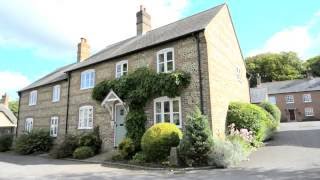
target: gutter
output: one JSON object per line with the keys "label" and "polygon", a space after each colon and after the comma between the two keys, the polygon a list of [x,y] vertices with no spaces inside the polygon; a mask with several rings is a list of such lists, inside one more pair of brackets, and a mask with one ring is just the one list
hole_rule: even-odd
{"label": "gutter", "polygon": [[18,92],[19,99],[18,106],[18,112],[17,123],[15,135],[17,139],[18,136],[18,131],[20,116],[20,110],[21,96],[21,92]]}
{"label": "gutter", "polygon": [[201,61],[200,44],[199,33],[200,35],[199,31],[197,34],[193,34],[194,37],[196,41],[197,51],[197,55],[198,69],[199,83],[200,99],[200,109],[202,114],[204,114],[204,110],[203,95],[202,77],[202,75]]}
{"label": "gutter", "polygon": [[66,122],[65,131],[65,135],[69,134],[68,133],[68,126],[69,112],[69,104],[70,90],[70,81],[71,83],[70,78],[70,73],[67,73],[68,77],[68,85],[67,89],[68,87],[67,92],[67,101],[66,116]]}

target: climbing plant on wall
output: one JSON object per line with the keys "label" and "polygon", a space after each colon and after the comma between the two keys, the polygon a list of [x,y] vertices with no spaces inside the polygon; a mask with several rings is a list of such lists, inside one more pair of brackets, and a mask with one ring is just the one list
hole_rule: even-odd
{"label": "climbing plant on wall", "polygon": [[177,71],[170,73],[157,73],[147,68],[140,68],[127,75],[117,79],[111,80],[106,80],[96,85],[94,89],[93,88],[92,98],[100,102],[104,99],[111,89],[128,105],[130,110],[127,115],[126,120],[127,137],[131,138],[134,142],[136,147],[139,148],[140,146],[140,141],[142,136],[145,131],[145,123],[147,118],[144,113],[144,107],[148,101],[161,96],[175,97],[180,95],[183,89],[185,89],[190,83],[190,74],[181,71]]}

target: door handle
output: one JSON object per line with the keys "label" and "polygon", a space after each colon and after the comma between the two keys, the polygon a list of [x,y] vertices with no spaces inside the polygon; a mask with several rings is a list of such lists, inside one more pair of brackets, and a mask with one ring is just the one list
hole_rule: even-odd
{"label": "door handle", "polygon": [[119,126],[124,126],[124,124],[119,124]]}

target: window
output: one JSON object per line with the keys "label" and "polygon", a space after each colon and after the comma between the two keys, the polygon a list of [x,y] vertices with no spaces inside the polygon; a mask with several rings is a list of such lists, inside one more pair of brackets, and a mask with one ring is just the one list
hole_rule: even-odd
{"label": "window", "polygon": [[128,62],[126,59],[125,61],[121,61],[116,64],[116,78],[120,78],[122,76],[127,74],[128,72]]}
{"label": "window", "polygon": [[50,136],[55,137],[57,137],[58,131],[58,122],[59,118],[57,116],[53,116],[52,118],[51,116],[50,125]]}
{"label": "window", "polygon": [[25,131],[30,133],[32,131],[33,127],[33,118],[27,118],[25,122]]}
{"label": "window", "polygon": [[312,107],[309,107],[305,108],[305,116],[314,116],[314,112]]}
{"label": "window", "polygon": [[240,67],[237,66],[236,69],[236,77],[239,82],[241,82],[241,71]]}
{"label": "window", "polygon": [[82,106],[81,108],[80,106],[79,113],[79,124],[78,129],[92,129],[93,127],[93,106]]}
{"label": "window", "polygon": [[61,90],[60,85],[55,85],[57,86],[53,86],[52,101],[52,102],[56,102],[60,101],[60,88]]}
{"label": "window", "polygon": [[276,97],[274,96],[270,96],[269,95],[268,100],[271,104],[276,104]]}
{"label": "window", "polygon": [[29,95],[29,106],[36,105],[37,101],[37,91],[35,90],[33,91],[31,91]]}
{"label": "window", "polygon": [[294,103],[294,96],[292,95],[286,95],[285,98],[285,100],[287,104]]}
{"label": "window", "polygon": [[175,70],[174,57],[174,49],[172,48],[167,48],[162,50],[157,53],[157,72],[162,72],[166,73],[167,72],[171,72]]}
{"label": "window", "polygon": [[182,122],[181,113],[181,102],[180,97],[176,98],[161,97],[154,100],[154,123],[157,124],[155,123],[167,122],[175,124],[179,127],[181,127]]}
{"label": "window", "polygon": [[86,89],[93,88],[95,83],[95,70],[91,69],[89,70],[87,70],[81,73],[81,88],[79,89]]}
{"label": "window", "polygon": [[312,102],[311,94],[303,94],[303,102],[308,103],[308,102]]}

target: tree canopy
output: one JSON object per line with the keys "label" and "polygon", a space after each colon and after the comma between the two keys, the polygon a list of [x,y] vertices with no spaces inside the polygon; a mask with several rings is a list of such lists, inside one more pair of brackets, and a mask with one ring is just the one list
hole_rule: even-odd
{"label": "tree canopy", "polygon": [[9,104],[9,109],[13,112],[16,117],[18,116],[18,112],[19,106],[18,105],[18,101],[10,101]]}
{"label": "tree canopy", "polygon": [[283,52],[279,53],[269,53],[261,54],[254,56],[246,58],[246,63],[247,71],[250,76],[250,85],[251,87],[255,86],[257,82],[256,83],[257,74],[260,74],[262,83],[263,82],[280,81],[287,80],[303,78],[305,73],[304,67],[302,62],[299,58],[295,52]]}
{"label": "tree canopy", "polygon": [[315,76],[320,76],[320,55],[318,56],[316,56],[307,60],[305,63],[305,65],[306,69],[310,72]]}

